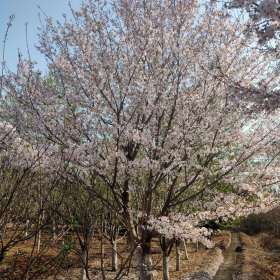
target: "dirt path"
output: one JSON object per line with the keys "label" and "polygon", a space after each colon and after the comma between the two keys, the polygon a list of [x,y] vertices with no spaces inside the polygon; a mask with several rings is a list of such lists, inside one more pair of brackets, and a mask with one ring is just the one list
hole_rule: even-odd
{"label": "dirt path", "polygon": [[240,246],[240,242],[239,235],[238,233],[232,233],[231,245],[230,245],[228,249],[225,250],[224,255],[224,261],[222,265],[220,267],[217,273],[213,279],[214,280],[231,280],[236,279],[232,276],[237,272],[237,274],[240,270],[240,253],[235,252],[236,247]]}

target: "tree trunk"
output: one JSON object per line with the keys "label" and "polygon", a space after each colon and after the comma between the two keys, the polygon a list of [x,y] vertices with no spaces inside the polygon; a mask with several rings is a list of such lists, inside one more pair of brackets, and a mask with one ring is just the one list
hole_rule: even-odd
{"label": "tree trunk", "polygon": [[117,247],[117,240],[113,240],[112,243],[112,271],[117,271],[118,269],[118,262]]}
{"label": "tree trunk", "polygon": [[167,253],[165,252],[163,252],[163,266],[162,264],[163,270],[163,280],[168,280],[170,279],[169,274],[169,257]]}
{"label": "tree trunk", "polygon": [[[29,237],[28,236],[29,232],[29,226],[30,222],[28,218],[25,224],[25,238]],[[26,244],[27,240],[27,239],[24,241]]]}
{"label": "tree trunk", "polygon": [[82,248],[81,255],[81,265],[80,280],[88,280],[87,273],[87,253],[85,247],[83,250]]}
{"label": "tree trunk", "polygon": [[187,248],[185,240],[183,240],[184,249],[185,253],[185,257],[188,261],[189,258],[187,250]]}
{"label": "tree trunk", "polygon": [[53,240],[56,240],[57,236],[56,232],[57,230],[56,223],[55,219],[52,219],[52,226]]}
{"label": "tree trunk", "polygon": [[176,271],[180,271],[181,265],[181,258],[180,245],[180,241],[176,241]]}
{"label": "tree trunk", "polygon": [[[38,222],[39,228],[38,237],[37,252],[39,253],[41,246],[41,241],[42,233],[41,226],[44,220],[45,216],[45,212],[43,211],[42,210],[42,214],[39,218],[39,224]],[[42,201],[41,203],[43,203]]]}
{"label": "tree trunk", "polygon": [[41,233],[42,235],[41,228],[38,233],[38,237],[37,250],[38,254],[39,253],[41,246]]}
{"label": "tree trunk", "polygon": [[144,247],[138,246],[137,250],[138,260],[139,280],[153,280],[152,265],[152,261],[150,253],[150,241],[148,241],[142,246]]}
{"label": "tree trunk", "polygon": [[25,225],[25,237],[27,237],[29,233],[29,224],[30,222],[28,218]]}
{"label": "tree trunk", "polygon": [[173,244],[173,242],[171,242],[164,237],[162,237],[161,240],[162,258],[162,262],[163,278],[161,279],[165,280],[169,280],[170,279],[169,272],[169,255],[171,251]]}
{"label": "tree trunk", "polygon": [[[104,268],[104,249],[103,236],[101,232],[100,247],[101,258],[100,262],[101,260],[101,265],[102,279],[106,279]],[[101,229],[103,227],[102,225]]]}
{"label": "tree trunk", "polygon": [[81,269],[81,275],[80,279],[83,280],[88,280],[86,270],[83,266]]}

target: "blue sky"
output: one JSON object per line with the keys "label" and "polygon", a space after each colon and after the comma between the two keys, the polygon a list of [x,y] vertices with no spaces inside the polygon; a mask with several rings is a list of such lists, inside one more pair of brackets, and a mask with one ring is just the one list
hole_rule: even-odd
{"label": "blue sky", "polygon": [[[13,70],[16,70],[18,48],[26,57],[27,53],[26,51],[25,28],[25,23],[28,22],[28,38],[30,51],[32,59],[36,60],[40,69],[45,69],[45,63],[44,59],[34,46],[38,40],[37,39],[38,30],[37,29],[40,24],[38,13],[40,13],[38,6],[39,5],[44,12],[55,19],[61,19],[63,13],[70,14],[68,4],[69,0],[4,0],[0,0],[0,38],[1,42],[0,49],[2,58],[2,41],[3,41],[8,20],[10,15],[16,15],[10,30],[6,47],[6,63],[9,68]],[[73,8],[78,8],[83,0],[70,0],[70,2]]]}

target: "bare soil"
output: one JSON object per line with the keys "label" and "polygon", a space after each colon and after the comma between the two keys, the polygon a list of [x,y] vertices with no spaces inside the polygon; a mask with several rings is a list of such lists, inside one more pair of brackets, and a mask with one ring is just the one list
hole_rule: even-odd
{"label": "bare soil", "polygon": [[[39,280],[43,279],[54,280],[54,279],[73,280],[79,279],[80,267],[80,263],[78,255],[73,252],[64,255],[62,249],[64,245],[60,242],[54,244],[49,236],[45,234],[42,239],[41,251],[37,252],[36,243],[32,240],[20,244],[9,251],[0,267],[0,280],[22,280],[28,264],[32,264],[29,274],[30,279]],[[172,250],[170,257],[170,276],[171,280],[180,279],[191,272],[204,270],[204,267],[213,262],[216,257],[217,248],[213,249],[207,249],[202,246],[198,246],[198,251],[195,244],[187,244],[187,247],[189,259],[186,259],[182,245],[181,252],[181,270],[176,272],[176,266],[175,249]],[[89,258],[89,265],[92,279],[101,279],[101,238],[97,237],[93,240]],[[114,279],[116,273],[111,271],[111,247],[110,243],[103,239],[103,268],[107,279]],[[153,249],[152,260],[153,260],[155,280],[162,280],[162,261],[160,248],[157,240],[153,240]],[[128,256],[128,248],[125,238],[118,243],[119,257],[119,262],[120,266],[124,264]],[[226,247],[228,243],[229,235],[223,232],[215,235],[213,238],[218,247]],[[132,268],[127,276],[122,279],[136,279],[135,266],[132,262]]]}
{"label": "bare soil", "polygon": [[280,239],[264,233],[262,233],[255,236],[247,236],[244,234],[242,235],[241,240],[244,244],[245,249],[243,254],[244,258],[242,270],[243,279],[266,280],[280,280],[280,253],[279,249]]}

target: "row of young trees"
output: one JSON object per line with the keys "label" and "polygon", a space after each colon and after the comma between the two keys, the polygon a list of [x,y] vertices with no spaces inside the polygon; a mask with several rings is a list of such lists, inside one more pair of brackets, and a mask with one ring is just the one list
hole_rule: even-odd
{"label": "row of young trees", "polygon": [[[211,232],[202,226],[209,220],[230,219],[269,209],[277,204],[277,197],[270,192],[269,186],[278,182],[277,159],[279,124],[273,115],[255,109],[254,99],[259,100],[259,95],[253,94],[249,98],[240,98],[244,88],[256,88],[265,81],[266,90],[274,90],[278,82],[270,56],[264,55],[259,48],[255,48],[255,38],[246,36],[249,22],[229,16],[227,11],[214,1],[177,0],[155,1],[95,1],[87,0],[78,11],[72,10],[72,18],[56,24],[51,18],[46,18],[46,25],[42,26],[38,48],[47,59],[48,73],[44,76],[37,70],[35,61],[20,58],[16,73],[6,71],[1,78],[4,94],[2,98],[0,115],[2,122],[1,153],[3,188],[0,210],[2,250],[1,256],[12,246],[32,237],[38,246],[42,229],[52,224],[54,236],[71,230],[79,245],[76,250],[81,262],[81,279],[91,279],[88,261],[91,242],[95,232],[112,243],[112,270],[117,270],[117,241],[120,229],[125,229],[129,244],[129,255],[124,267],[128,269],[132,257],[136,257],[139,280],[152,279],[151,244],[153,238],[159,238],[163,255],[163,280],[169,280],[168,259],[172,246],[182,240],[198,241],[208,247],[212,246],[209,236]],[[16,234],[7,243],[4,230],[9,225]],[[31,258],[24,279],[30,279],[32,263]],[[120,279],[123,275],[120,269],[116,277]],[[68,226],[58,230],[58,225]],[[103,279],[107,275],[103,269]]]}

